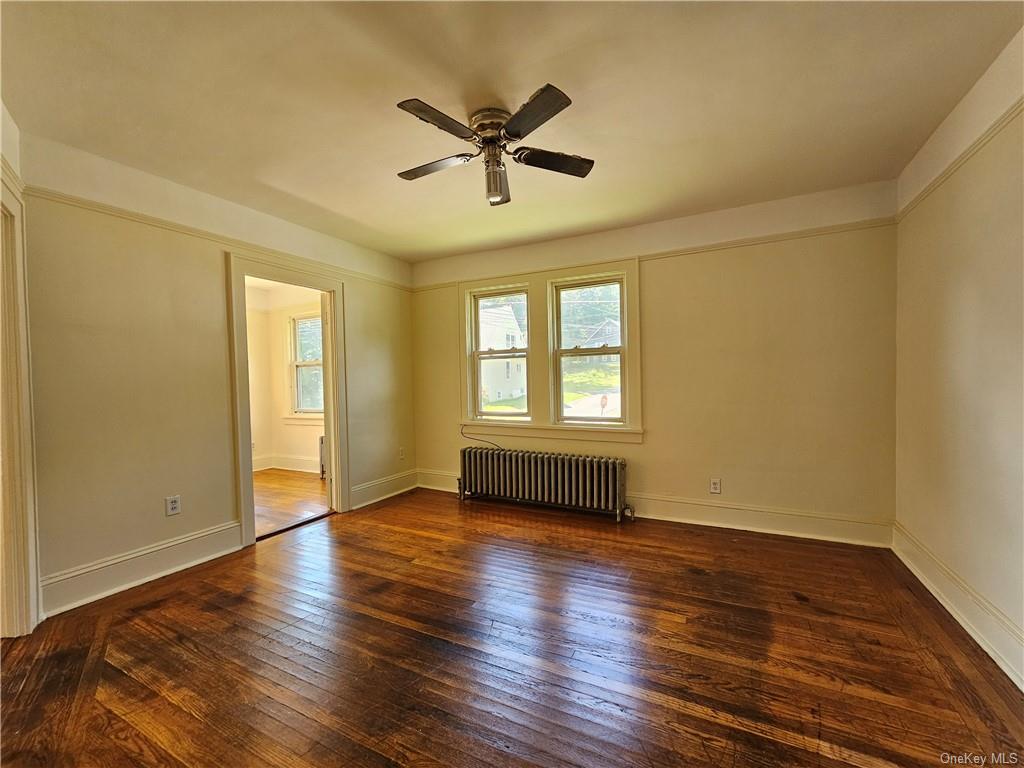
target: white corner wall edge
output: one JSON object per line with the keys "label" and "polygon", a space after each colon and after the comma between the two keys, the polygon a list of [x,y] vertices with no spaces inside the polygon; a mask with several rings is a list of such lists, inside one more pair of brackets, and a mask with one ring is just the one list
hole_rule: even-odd
{"label": "white corner wall edge", "polygon": [[41,578],[42,608],[43,617],[52,616],[93,601],[241,549],[241,527],[237,519],[111,557],[105,558]]}
{"label": "white corner wall edge", "polygon": [[1024,690],[1024,628],[1018,626],[920,541],[900,523],[896,522],[893,527],[892,549],[913,574],[1010,678],[1018,688]]}
{"label": "white corner wall edge", "polygon": [[194,189],[81,150],[27,133],[21,133],[22,177],[26,185],[62,193],[310,259],[408,287],[411,279],[410,265],[398,259]]}
{"label": "white corner wall edge", "polygon": [[900,212],[916,199],[931,183],[941,175],[980,137],[1024,96],[1024,28],[1015,36],[952,111],[940,124],[899,175],[897,182],[897,203]]}
{"label": "white corner wall edge", "polygon": [[509,264],[516,264],[516,272],[528,272],[676,252],[723,243],[890,218],[896,214],[896,181],[881,181],[607,231],[501,249],[477,252],[418,262],[413,265],[413,286],[417,288],[508,274]]}
{"label": "white corner wall edge", "polygon": [[0,120],[0,153],[20,179],[21,177],[21,146],[20,130],[5,106],[0,101],[0,108],[2,108],[2,120]]}

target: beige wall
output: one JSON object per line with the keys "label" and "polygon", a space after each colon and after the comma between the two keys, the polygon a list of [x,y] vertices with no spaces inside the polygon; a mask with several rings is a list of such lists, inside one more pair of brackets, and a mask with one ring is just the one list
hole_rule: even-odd
{"label": "beige wall", "polygon": [[[230,372],[228,363],[225,259],[214,243],[71,206],[29,196],[27,217],[30,326],[37,447],[41,573],[47,575],[235,518]],[[180,493],[183,513],[175,517],[164,517],[163,497]]]}
{"label": "beige wall", "polygon": [[[714,522],[723,520],[725,506],[734,525],[737,512],[750,515],[749,526],[806,534],[806,515],[815,518],[817,534],[886,544],[895,501],[895,226],[889,225],[640,262],[640,297],[643,363],[644,443],[635,445],[521,438],[495,438],[503,446],[624,456],[629,462],[629,489],[640,514]],[[459,288],[451,285],[415,293],[413,322],[416,371],[417,457],[426,473],[450,477],[458,468],[459,430]],[[707,491],[710,476],[723,478],[723,495],[711,497]]]}
{"label": "beige wall", "polygon": [[[236,505],[225,247],[212,240],[32,194],[28,199],[30,308],[38,466],[40,555],[46,610],[51,611],[149,574],[141,564],[155,547],[163,570],[172,570],[208,553],[197,551],[194,537],[213,530],[221,545],[239,542]],[[344,297],[349,409],[352,419],[349,464],[353,483],[372,481],[415,467],[412,408],[409,291],[353,276],[345,279]],[[164,517],[163,497],[180,493],[183,511],[177,517]],[[179,538],[192,554],[175,556]],[[407,459],[399,460],[399,448],[407,449]]]}
{"label": "beige wall", "polygon": [[[412,346],[412,294],[377,283],[363,282],[358,290],[345,290],[345,341],[347,350],[348,428],[353,507],[386,493],[382,487],[364,489],[359,487],[402,473],[415,474],[417,463],[413,402],[414,386]],[[401,483],[402,488],[415,485],[415,476]],[[403,460],[399,454],[403,448],[406,454]]]}
{"label": "beige wall", "polygon": [[257,458],[274,456],[273,422],[274,404],[272,388],[272,373],[270,335],[270,313],[266,311],[248,309],[252,302],[247,302],[246,322],[249,384],[251,441],[255,469],[265,468]]}
{"label": "beige wall", "polygon": [[897,549],[992,650],[1024,680],[1024,529],[1022,404],[1024,400],[1022,310],[1022,209],[1023,118],[1018,115],[908,213],[899,223],[898,296],[898,472]]}

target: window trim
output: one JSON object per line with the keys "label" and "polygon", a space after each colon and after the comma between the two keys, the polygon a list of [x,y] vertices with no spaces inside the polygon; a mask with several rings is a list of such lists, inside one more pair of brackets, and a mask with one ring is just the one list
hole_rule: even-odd
{"label": "window trim", "polygon": [[[467,434],[485,436],[639,444],[644,442],[642,411],[642,345],[639,306],[640,278],[639,259],[628,259],[553,268],[458,282],[452,286],[458,295],[460,359],[460,424]],[[553,294],[555,285],[603,283],[618,279],[621,283],[621,365],[623,388],[621,421],[559,420],[560,402],[556,393],[556,361]],[[476,333],[473,300],[475,296],[523,293],[527,294],[529,328],[525,358],[529,417],[478,415],[476,404],[473,340]]]}
{"label": "window trim", "polygon": [[[558,425],[600,425],[623,426],[628,424],[628,400],[626,356],[628,341],[625,319],[625,274],[613,274],[604,276],[579,279],[568,278],[550,281],[550,303],[552,320],[551,341],[553,356],[551,373],[553,377],[553,424]],[[620,342],[618,346],[582,347],[563,348],[561,342],[561,292],[568,290],[611,284],[619,285],[619,316]],[[565,417],[562,367],[565,357],[604,356],[602,355],[618,355],[620,368],[620,417]]]}
{"label": "window trim", "polygon": [[[469,311],[471,316],[470,351],[471,362],[470,383],[472,390],[473,418],[477,420],[508,422],[531,421],[531,387],[529,383],[528,353],[530,346],[530,323],[529,319],[530,303],[528,286],[513,286],[505,288],[473,291],[469,294]],[[523,295],[526,301],[527,325],[527,346],[522,348],[514,346],[502,349],[489,348],[485,350],[479,348],[479,339],[481,338],[479,304],[481,299],[510,296]],[[526,406],[524,411],[504,414],[484,411],[481,404],[480,393],[481,365],[484,360],[503,360],[509,362],[514,360],[526,364],[525,373]]]}
{"label": "window trim", "polygon": [[320,359],[313,361],[299,361],[298,356],[298,322],[315,318],[321,320],[321,346],[322,342],[322,317],[320,312],[308,312],[289,316],[290,344],[290,361],[291,415],[305,415],[308,419],[315,416],[324,417],[324,409],[299,408],[299,386],[298,377],[300,368],[311,367],[311,368],[320,367],[322,379],[324,366],[322,350]]}

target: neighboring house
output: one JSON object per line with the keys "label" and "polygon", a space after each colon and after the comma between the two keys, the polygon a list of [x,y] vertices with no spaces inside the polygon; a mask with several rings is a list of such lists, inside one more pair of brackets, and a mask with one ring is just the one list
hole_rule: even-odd
{"label": "neighboring house", "polygon": [[[486,361],[481,367],[480,378],[482,389],[482,405],[499,401],[515,399],[525,394],[526,389],[526,369],[523,358]],[[479,318],[480,348],[484,350],[492,349],[497,350],[515,348],[526,349],[526,338],[511,306],[480,309]]]}
{"label": "neighboring house", "polygon": [[604,319],[597,327],[590,331],[581,347],[601,346],[604,345],[611,346],[619,346],[621,342],[620,327],[619,321],[612,319]]}

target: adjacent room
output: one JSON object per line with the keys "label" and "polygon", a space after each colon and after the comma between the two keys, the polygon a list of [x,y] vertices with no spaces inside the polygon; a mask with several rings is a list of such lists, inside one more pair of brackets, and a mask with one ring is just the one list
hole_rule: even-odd
{"label": "adjacent room", "polygon": [[328,514],[329,504],[326,486],[324,407],[322,312],[320,291],[246,275],[245,279],[246,323],[250,420],[256,537],[260,538]]}
{"label": "adjacent room", "polygon": [[4,766],[289,766],[870,768],[1024,764],[1024,2],[5,2],[0,3],[2,254],[0,268],[0,763]]}

